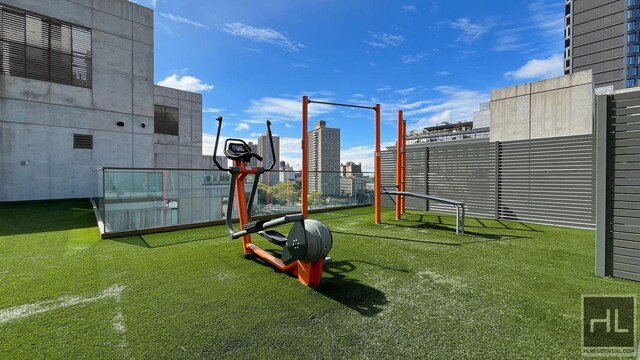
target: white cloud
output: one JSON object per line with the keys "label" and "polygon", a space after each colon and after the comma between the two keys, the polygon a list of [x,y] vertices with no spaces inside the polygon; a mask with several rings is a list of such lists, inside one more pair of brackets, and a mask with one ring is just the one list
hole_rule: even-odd
{"label": "white cloud", "polygon": [[221,109],[209,107],[204,107],[203,109],[203,113],[221,113],[227,109]]}
{"label": "white cloud", "polygon": [[373,62],[371,62],[370,61],[369,66],[374,67],[377,65]]}
{"label": "white cloud", "polygon": [[159,13],[159,15],[170,20],[177,22],[186,24],[197,27],[208,29],[208,26],[198,22],[184,18],[184,17],[170,13]]}
{"label": "white cloud", "polygon": [[155,8],[157,4],[157,0],[150,0],[151,5],[154,9]]}
{"label": "white cloud", "polygon": [[556,1],[547,2],[545,1],[536,1],[529,4],[528,8],[533,14],[531,19],[539,29],[541,29],[548,38],[555,39],[559,36],[562,36],[564,32],[564,8],[563,4]]}
{"label": "white cloud", "polygon": [[467,18],[459,18],[454,21],[450,21],[449,24],[453,29],[461,31],[463,33],[456,40],[467,43],[471,43],[481,38],[484,34],[488,32],[492,26],[492,23],[487,23],[473,22]]}
{"label": "white cloud", "polygon": [[423,101],[419,101],[413,104],[408,104],[399,108],[412,109],[404,112],[408,122],[408,130],[421,129],[443,121],[453,122],[472,119],[473,113],[477,111],[480,103],[490,100],[488,94],[480,93],[476,91],[457,88],[450,86],[440,86],[435,88],[441,95],[441,99]]}
{"label": "white cloud", "polygon": [[[340,160],[343,164],[349,161],[362,164],[363,172],[374,172],[374,145],[368,146],[357,146],[340,150]],[[386,147],[395,145],[395,142],[391,142],[387,143],[381,143],[381,148],[383,151]]]}
{"label": "white cloud", "polygon": [[406,39],[401,35],[396,35],[385,33],[371,33],[372,39],[364,41],[368,44],[374,47],[384,48],[393,47],[397,46],[403,43]]}
{"label": "white cloud", "polygon": [[409,88],[408,88],[396,90],[393,91],[394,94],[403,95],[408,95],[418,90],[418,87],[411,87]]}
{"label": "white cloud", "polygon": [[294,126],[288,123],[285,123],[285,127],[288,128],[294,128]]}
{"label": "white cloud", "polygon": [[306,69],[310,68],[310,66],[305,64],[303,64],[295,63],[291,65],[295,68],[308,68]]}
{"label": "white cloud", "polygon": [[549,78],[557,76],[561,76],[564,72],[563,63],[563,54],[556,54],[547,58],[541,59],[532,59],[520,68],[516,70],[507,72],[503,75],[507,78],[515,80],[534,79]]}
{"label": "white cloud", "polygon": [[281,137],[280,140],[280,160],[288,163],[296,170],[301,170],[302,162],[301,138]]}
{"label": "white cloud", "polygon": [[305,47],[303,44],[291,40],[276,30],[269,28],[257,28],[241,23],[228,23],[222,25],[219,29],[229,34],[240,37],[259,42],[263,42],[278,45],[288,51],[292,52],[296,52]]}
{"label": "white cloud", "polygon": [[158,85],[192,92],[201,92],[213,90],[214,86],[213,85],[205,83],[200,79],[190,76],[186,75],[182,77],[177,74],[173,74],[158,82]]}
{"label": "white cloud", "polygon": [[414,5],[402,5],[403,11],[407,12],[416,13],[417,11],[417,7]]}
{"label": "white cloud", "polygon": [[234,130],[237,131],[243,131],[250,130],[250,125],[246,123],[242,122],[238,124]]}
{"label": "white cloud", "polygon": [[[267,119],[274,121],[301,121],[302,103],[301,99],[266,97],[259,99],[254,99],[250,101],[251,105],[245,112],[253,116],[256,122],[263,122]],[[309,107],[309,117],[317,117],[332,111],[334,107],[322,105],[315,105],[311,104]],[[325,101],[331,99],[315,99],[319,101]]]}
{"label": "white cloud", "polygon": [[425,58],[426,54],[425,52],[411,55],[402,55],[401,58],[403,63],[408,64],[418,62]]}
{"label": "white cloud", "polygon": [[521,49],[528,46],[521,40],[520,36],[513,34],[509,34],[498,37],[497,44],[493,46],[491,50],[500,52],[505,51],[511,51]]}
{"label": "white cloud", "polygon": [[[519,21],[517,27],[510,27],[497,32],[497,42],[492,49],[494,51],[508,51],[521,50],[542,52],[546,55],[554,53],[558,51],[558,44],[556,39],[562,38],[564,30],[564,4],[557,1],[536,1],[528,4],[528,9],[531,14],[530,16]],[[537,36],[531,37],[532,32]]]}
{"label": "white cloud", "polygon": [[440,71],[436,73],[436,76],[446,76],[450,75],[450,72],[446,71]]}

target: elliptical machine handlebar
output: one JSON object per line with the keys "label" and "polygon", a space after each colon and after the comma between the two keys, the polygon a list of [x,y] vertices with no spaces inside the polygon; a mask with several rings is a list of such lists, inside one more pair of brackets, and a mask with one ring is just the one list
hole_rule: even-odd
{"label": "elliptical machine handlebar", "polygon": [[[213,161],[217,168],[222,171],[229,171],[229,168],[225,168],[218,162],[217,155],[217,150],[219,142],[222,125],[223,118],[224,117],[220,116],[215,119],[218,123],[216,138],[214,146],[213,157]],[[272,164],[267,168],[263,166],[265,172],[271,171],[275,165],[276,161],[275,150],[273,141],[273,137],[271,129],[271,122],[267,119],[267,132],[270,143],[270,145],[272,156]],[[256,158],[260,161],[263,161],[262,157],[261,157],[256,154],[251,155]],[[227,139],[227,142],[225,142],[225,146],[231,140],[244,142],[238,139]]]}
{"label": "elliptical machine handlebar", "polygon": [[275,149],[274,150],[273,138],[271,128],[271,124],[270,120],[267,120],[266,125],[267,123],[267,129],[268,135],[270,142],[270,146],[272,154],[272,163],[268,169],[265,169],[267,172],[272,170],[276,162]]}
{"label": "elliptical machine handlebar", "polygon": [[216,118],[217,123],[218,121],[218,126],[216,138],[214,148],[213,156],[213,160],[214,164],[218,167],[219,170],[223,171],[227,171],[230,169],[226,168],[223,168],[217,159],[217,149],[219,141],[222,124],[223,117],[221,116],[220,116]]}

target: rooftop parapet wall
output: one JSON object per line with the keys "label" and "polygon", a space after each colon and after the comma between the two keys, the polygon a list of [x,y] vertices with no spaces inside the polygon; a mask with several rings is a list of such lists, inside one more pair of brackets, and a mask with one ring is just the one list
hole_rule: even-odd
{"label": "rooftop parapet wall", "polygon": [[531,83],[522,84],[507,88],[497,89],[491,92],[491,141],[506,141],[548,138],[564,136],[593,134],[593,78],[591,70],[573,74]]}

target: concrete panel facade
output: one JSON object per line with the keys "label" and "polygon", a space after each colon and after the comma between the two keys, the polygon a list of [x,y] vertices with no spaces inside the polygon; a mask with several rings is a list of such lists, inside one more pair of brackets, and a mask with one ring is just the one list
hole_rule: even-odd
{"label": "concrete panel facade", "polygon": [[563,136],[593,134],[593,84],[591,71],[578,73],[527,84],[491,91],[491,141],[506,141],[547,138]]}
{"label": "concrete panel facade", "polygon": [[[202,138],[202,95],[158,87],[154,88],[154,66],[153,11],[125,0],[2,0],[5,5],[91,29],[92,83],[90,88],[73,86],[0,74],[0,201],[32,200],[89,197],[98,195],[94,171],[101,167],[188,167],[205,163],[201,156]],[[181,138],[171,139],[154,133],[154,100],[180,109]],[[74,134],[93,135],[93,149],[73,149]],[[175,146],[159,149],[158,145]],[[154,91],[161,95],[156,99]]]}
{"label": "concrete panel facade", "polygon": [[203,95],[155,85],[154,90],[154,104],[178,109],[179,123],[178,136],[159,134],[154,134],[153,139],[154,166],[158,168],[201,168],[208,169],[212,168],[212,162],[204,158],[202,154],[202,96]]}

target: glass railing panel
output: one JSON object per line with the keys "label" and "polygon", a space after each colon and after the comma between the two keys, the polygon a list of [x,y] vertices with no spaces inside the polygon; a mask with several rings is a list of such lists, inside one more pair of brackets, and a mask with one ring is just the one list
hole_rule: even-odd
{"label": "glass railing panel", "polygon": [[[184,225],[225,220],[226,216],[231,177],[229,173],[215,170],[137,169],[107,168],[96,172],[98,180],[98,203],[106,232],[118,232]],[[309,210],[316,210],[373,204],[373,174],[365,173],[354,176],[344,176],[337,172],[309,172],[309,194],[308,198]],[[274,217],[284,214],[301,212],[301,177],[299,171],[273,171],[262,176],[253,202],[252,217],[265,216]],[[250,175],[245,178],[245,191],[247,202],[249,202],[254,176]],[[237,219],[237,208],[233,203],[232,218]]]}

